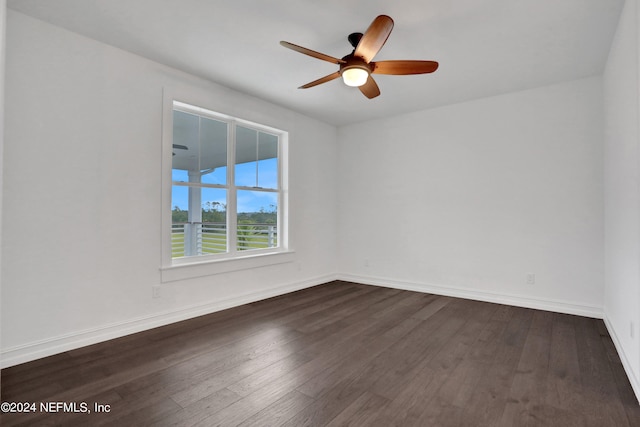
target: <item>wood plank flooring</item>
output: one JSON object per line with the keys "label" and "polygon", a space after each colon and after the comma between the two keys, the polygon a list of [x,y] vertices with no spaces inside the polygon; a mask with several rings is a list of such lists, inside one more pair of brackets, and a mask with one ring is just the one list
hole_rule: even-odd
{"label": "wood plank flooring", "polygon": [[[0,415],[1,426],[297,426],[595,426],[640,427],[640,409],[606,329],[601,320],[344,282],[334,282],[102,343],[2,370],[2,402],[35,402],[37,413]],[[69,412],[48,413],[41,411],[40,402],[57,402],[86,403],[91,413]],[[109,408],[109,412],[95,413],[95,402]]]}

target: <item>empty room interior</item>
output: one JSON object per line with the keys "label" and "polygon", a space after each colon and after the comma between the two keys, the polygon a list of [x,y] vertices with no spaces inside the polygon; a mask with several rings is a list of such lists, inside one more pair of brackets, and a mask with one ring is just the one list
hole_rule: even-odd
{"label": "empty room interior", "polygon": [[[1,110],[0,354],[2,425],[555,425],[639,426],[640,419],[640,1],[628,0],[335,1],[1,0]],[[365,74],[358,87],[347,76],[354,70]]]}

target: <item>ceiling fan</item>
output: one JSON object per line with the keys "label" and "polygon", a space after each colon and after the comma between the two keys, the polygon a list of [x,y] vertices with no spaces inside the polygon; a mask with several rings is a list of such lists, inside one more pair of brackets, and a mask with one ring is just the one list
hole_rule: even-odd
{"label": "ceiling fan", "polygon": [[300,89],[310,88],[330,81],[342,76],[344,83],[349,86],[359,87],[360,91],[369,99],[377,97],[380,93],[379,88],[371,74],[404,75],[432,73],[438,69],[438,62],[418,60],[392,60],[373,62],[372,60],[383,46],[392,31],[394,23],[391,17],[385,15],[381,15],[375,18],[365,33],[353,33],[348,36],[348,40],[354,48],[353,52],[340,59],[321,53],[284,41],[279,42],[282,46],[318,59],[330,62],[339,65],[339,70],[326,76],[301,86]]}
{"label": "ceiling fan", "polygon": [[[184,145],[174,144],[172,145],[173,149],[188,150],[188,147]],[[173,152],[173,156],[177,155],[175,154],[177,153]]]}

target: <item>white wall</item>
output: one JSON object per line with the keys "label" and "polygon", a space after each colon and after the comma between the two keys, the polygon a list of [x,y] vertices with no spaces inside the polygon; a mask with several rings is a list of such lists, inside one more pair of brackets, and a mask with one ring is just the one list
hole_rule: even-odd
{"label": "white wall", "polygon": [[[4,96],[5,74],[5,43],[6,21],[6,0],[0,0],[0,320],[2,315],[2,279],[1,275],[2,267],[2,212],[3,190],[3,163],[4,141]],[[0,348],[2,348],[2,335],[0,332]],[[0,391],[1,389],[1,379],[0,381]]]}
{"label": "white wall", "polygon": [[621,16],[616,36],[613,42],[604,75],[605,131],[605,292],[604,310],[606,322],[636,393],[640,401],[640,164],[640,119],[638,74],[640,69],[638,52],[640,48],[639,36],[637,28],[640,21],[637,0],[627,0]]}
{"label": "white wall", "polygon": [[[594,316],[602,316],[603,282],[602,107],[601,78],[596,77],[563,84],[515,93],[339,128],[339,180],[341,184],[339,227],[339,267],[343,277],[368,283],[376,282],[398,287]],[[525,284],[525,273],[535,273],[535,284]]]}
{"label": "white wall", "polygon": [[[182,73],[9,10],[7,23],[6,116],[2,292],[2,362],[5,366],[115,336],[330,280],[335,268],[336,194],[336,128],[296,113]],[[292,212],[290,231],[296,253],[294,262],[279,265],[160,284],[161,246],[161,145],[163,88],[169,86],[205,92],[220,112],[290,131],[290,204]],[[151,299],[152,286],[161,284],[161,299]]]}

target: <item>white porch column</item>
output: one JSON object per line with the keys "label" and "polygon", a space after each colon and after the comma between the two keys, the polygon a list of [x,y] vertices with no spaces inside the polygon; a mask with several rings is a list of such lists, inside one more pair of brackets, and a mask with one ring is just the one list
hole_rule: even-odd
{"label": "white porch column", "polygon": [[[202,199],[201,188],[197,187],[189,187],[188,196],[188,223],[185,229],[185,256],[193,256],[202,254],[202,249],[200,241],[202,233]],[[189,183],[201,183],[201,171],[188,171]]]}

